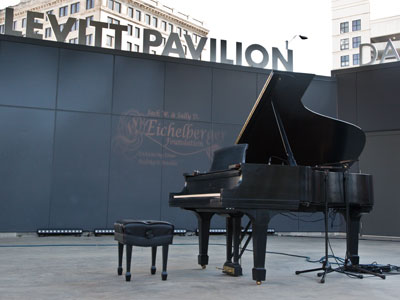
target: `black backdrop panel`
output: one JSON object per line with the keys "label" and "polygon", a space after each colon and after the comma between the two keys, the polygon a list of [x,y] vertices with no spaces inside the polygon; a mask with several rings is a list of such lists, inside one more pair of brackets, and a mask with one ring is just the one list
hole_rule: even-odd
{"label": "black backdrop panel", "polygon": [[17,106],[47,108],[55,108],[56,98],[58,63],[58,55],[59,51],[57,48],[43,47],[34,45],[19,43],[13,43],[4,41],[0,41],[0,92],[1,90],[0,104]]}
{"label": "black backdrop panel", "polygon": [[197,121],[202,121],[211,122],[211,102],[212,92],[211,88],[212,84],[212,69],[210,68],[173,63],[167,63],[166,66],[165,105],[164,109],[167,114],[166,117],[173,118]]}
{"label": "black backdrop panel", "polygon": [[257,74],[248,72],[240,72],[215,68],[213,71],[213,91],[212,118],[213,122],[243,125],[246,120],[257,97]]}
{"label": "black backdrop panel", "polygon": [[[62,228],[79,227],[88,230],[109,227],[119,218],[162,219],[171,221],[179,228],[196,229],[198,223],[192,213],[168,206],[168,193],[181,191],[185,182],[182,173],[195,170],[208,171],[214,150],[233,144],[254,103],[270,71],[266,70],[187,60],[21,38],[0,35],[1,67],[8,71],[1,73],[0,115],[4,124],[0,130],[5,151],[0,154],[0,162],[4,169],[0,173],[0,180],[8,184],[1,188],[2,206],[9,208],[1,212],[4,216],[0,222],[0,231],[32,231],[44,226]],[[326,82],[317,81],[309,99],[320,99],[319,94],[332,91],[333,81],[328,78]],[[299,226],[278,218],[272,222],[276,230],[297,231]],[[333,96],[316,104],[329,111],[335,101]],[[214,218],[212,227],[219,228],[224,226],[224,218]],[[32,106],[38,109],[18,108]]]}
{"label": "black backdrop panel", "polygon": [[373,175],[375,200],[373,209],[371,213],[364,215],[363,220],[362,233],[366,234],[379,235],[400,236],[399,216],[400,208],[400,198],[399,181],[397,173],[400,168],[400,131],[394,131],[392,132],[386,132],[368,133],[366,147],[360,158],[360,168],[363,172],[368,173]]}
{"label": "black backdrop panel", "polygon": [[398,98],[400,91],[399,79],[400,75],[400,67],[395,67],[391,68],[360,72],[357,75],[357,101],[359,124],[366,131],[373,131],[378,130],[382,131],[389,130],[395,130],[400,128],[400,120],[399,116],[400,106],[400,102]]}
{"label": "black backdrop panel", "polygon": [[313,111],[323,115],[332,117],[337,118],[336,92],[336,85],[332,84],[332,79],[323,79],[318,75],[310,84],[303,96],[302,101],[303,105],[309,109]]}
{"label": "black backdrop panel", "polygon": [[109,55],[61,49],[60,54],[58,89],[57,108],[61,109],[103,113],[110,113],[111,109],[113,70],[113,57]]}
{"label": "black backdrop panel", "polygon": [[153,128],[162,127],[164,123],[162,119],[156,119],[134,116],[113,116],[113,126],[110,177],[110,184],[107,228],[112,228],[115,221],[123,218],[146,219],[156,220],[160,218],[160,196],[162,157],[162,137],[157,135],[157,129],[149,130],[150,126]]}
{"label": "black backdrop panel", "polygon": [[354,124],[358,124],[357,115],[357,91],[356,74],[352,73],[348,74],[344,74],[336,77],[338,89],[337,94],[338,115],[340,119]]}
{"label": "black backdrop panel", "polygon": [[50,227],[78,227],[89,229],[95,226],[106,227],[109,161],[111,117],[107,115],[69,112],[57,112],[56,119],[56,128],[54,152],[53,181],[51,204]]}
{"label": "black backdrop panel", "polygon": [[115,56],[115,70],[113,96],[113,114],[138,114],[144,116],[162,117],[164,93],[164,84],[165,64],[164,62],[124,57],[120,56]]}
{"label": "black backdrop panel", "polygon": [[[174,136],[171,129],[170,133],[163,140],[162,177],[161,198],[161,219],[173,222],[177,227],[193,229],[197,228],[197,221],[193,213],[184,211],[179,208],[170,208],[168,202],[170,192],[180,192],[184,186],[184,180],[183,173],[189,173],[198,170],[204,171],[209,170],[211,163],[211,156],[212,132],[210,123],[198,122],[179,121],[165,120],[164,124],[165,128],[174,128]],[[187,132],[187,137],[176,136],[177,128]]]}
{"label": "black backdrop panel", "polygon": [[52,156],[53,138],[54,111],[34,109],[1,107],[0,112],[0,138],[1,142],[0,153],[1,162],[0,175],[1,180],[0,191],[0,231],[29,231],[41,227],[47,227],[48,222]]}

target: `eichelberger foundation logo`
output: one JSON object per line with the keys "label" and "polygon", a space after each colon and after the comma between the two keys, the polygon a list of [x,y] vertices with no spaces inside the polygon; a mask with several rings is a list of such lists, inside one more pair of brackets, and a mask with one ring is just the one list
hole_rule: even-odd
{"label": "eichelberger foundation logo", "polygon": [[[211,161],[213,151],[217,150],[224,140],[225,133],[221,130],[213,130],[208,123],[198,122],[194,122],[190,113],[176,113],[164,112],[157,114],[153,112],[148,112],[146,116],[135,110],[131,110],[120,116],[113,142],[113,149],[131,160],[137,160],[140,164],[153,165],[177,165],[177,158],[184,156],[193,156],[205,153]],[[162,152],[153,150],[158,144],[162,148]],[[155,115],[168,116],[168,119],[154,117]],[[176,119],[171,118],[176,115]]]}

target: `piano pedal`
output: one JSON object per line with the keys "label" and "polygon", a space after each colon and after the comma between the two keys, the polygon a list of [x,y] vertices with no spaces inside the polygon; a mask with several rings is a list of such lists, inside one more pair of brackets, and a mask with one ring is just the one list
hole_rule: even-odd
{"label": "piano pedal", "polygon": [[242,276],[242,268],[239,263],[226,262],[224,265],[222,270],[223,272],[224,273],[231,276]]}

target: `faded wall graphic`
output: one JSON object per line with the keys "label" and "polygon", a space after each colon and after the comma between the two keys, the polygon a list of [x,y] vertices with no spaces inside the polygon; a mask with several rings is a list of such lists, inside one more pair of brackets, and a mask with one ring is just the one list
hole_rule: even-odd
{"label": "faded wall graphic", "polygon": [[[146,116],[135,110],[130,110],[119,117],[117,132],[112,141],[114,150],[124,156],[128,159],[133,160],[142,165],[161,165],[177,166],[177,157],[189,157],[204,153],[211,160],[214,151],[220,148],[224,143],[225,133],[221,130],[212,130],[198,122],[194,123],[198,118],[197,114],[161,111],[149,111]],[[161,146],[163,150],[163,154],[146,151],[142,144],[144,140],[150,141]],[[168,123],[163,119],[168,118]]]}

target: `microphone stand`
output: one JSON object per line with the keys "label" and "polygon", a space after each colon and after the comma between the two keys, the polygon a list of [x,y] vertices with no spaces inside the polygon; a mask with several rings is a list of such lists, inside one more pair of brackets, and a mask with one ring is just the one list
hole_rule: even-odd
{"label": "microphone stand", "polygon": [[318,276],[322,276],[320,283],[325,283],[325,280],[326,274],[334,271],[336,270],[332,268],[328,258],[328,213],[329,211],[327,195],[327,181],[328,173],[329,173],[328,169],[324,169],[324,199],[325,205],[324,216],[325,238],[325,255],[324,260],[322,263],[322,267],[318,268],[309,269],[300,271],[296,271],[295,274],[298,275],[304,273],[312,272],[317,271],[324,271],[320,273],[318,273]]}

